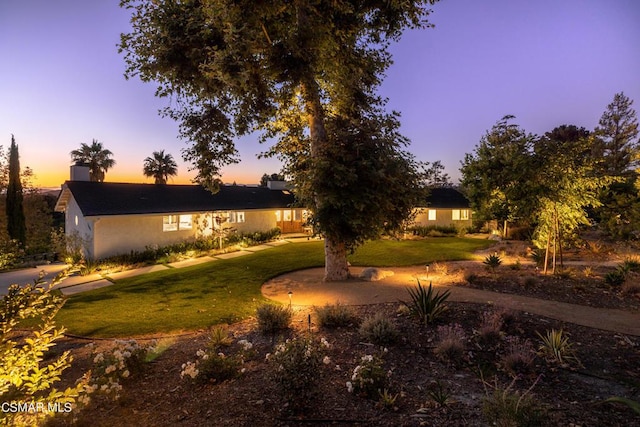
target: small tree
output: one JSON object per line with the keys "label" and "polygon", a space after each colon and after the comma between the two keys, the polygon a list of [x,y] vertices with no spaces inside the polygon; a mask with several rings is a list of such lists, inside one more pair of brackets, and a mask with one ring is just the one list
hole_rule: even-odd
{"label": "small tree", "polygon": [[145,176],[154,178],[156,184],[166,184],[169,177],[177,175],[177,165],[171,154],[165,154],[164,150],[157,152],[153,152],[152,157],[147,157],[144,162],[143,172]]}
{"label": "small tree", "polygon": [[23,190],[20,175],[20,168],[18,146],[16,145],[14,136],[12,134],[11,144],[9,154],[9,177],[8,181],[6,203],[7,225],[7,230],[10,238],[18,241],[21,245],[26,245],[26,228],[23,201]]}

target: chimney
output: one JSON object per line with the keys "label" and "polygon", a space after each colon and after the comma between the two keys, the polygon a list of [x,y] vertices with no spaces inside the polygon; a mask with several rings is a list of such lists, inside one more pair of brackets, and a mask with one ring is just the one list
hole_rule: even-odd
{"label": "chimney", "polygon": [[70,166],[70,181],[90,181],[90,167],[83,165],[76,165],[78,164]]}
{"label": "chimney", "polygon": [[270,180],[268,181],[267,182],[267,187],[271,190],[286,190],[287,188],[287,182],[285,181],[274,181]]}

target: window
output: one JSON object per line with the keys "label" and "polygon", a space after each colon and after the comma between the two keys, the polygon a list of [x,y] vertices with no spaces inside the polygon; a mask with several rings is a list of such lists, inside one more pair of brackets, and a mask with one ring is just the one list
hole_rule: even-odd
{"label": "window", "polygon": [[163,216],[163,231],[176,231],[178,228],[178,216],[176,215],[169,215],[167,216]]}
{"label": "window", "polygon": [[296,221],[300,221],[301,219],[301,211],[299,210],[293,210],[293,220]]}
{"label": "window", "polygon": [[235,219],[237,223],[244,223],[245,221],[245,213],[243,212],[236,212],[235,215]]}
{"label": "window", "polygon": [[291,221],[292,219],[292,211],[290,210],[284,210],[283,213],[284,221]]}
{"label": "window", "polygon": [[455,209],[453,210],[452,211],[452,220],[468,220],[469,218],[469,210],[463,209],[464,210]]}
{"label": "window", "polygon": [[429,209],[428,212],[428,220],[431,221],[435,221],[436,219],[436,210],[432,209]]}
{"label": "window", "polygon": [[182,230],[188,230],[192,229],[192,215],[180,215],[179,218],[179,229]]}
{"label": "window", "polygon": [[276,221],[279,222],[281,221],[281,211],[276,211]]}

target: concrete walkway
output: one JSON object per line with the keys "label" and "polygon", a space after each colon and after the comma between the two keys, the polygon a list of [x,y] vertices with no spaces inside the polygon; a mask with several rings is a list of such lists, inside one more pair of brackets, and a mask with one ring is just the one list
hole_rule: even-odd
{"label": "concrete walkway", "polygon": [[[346,305],[360,305],[406,301],[409,297],[406,288],[416,286],[416,279],[420,279],[423,285],[433,281],[433,286],[440,291],[451,290],[450,300],[460,302],[483,303],[536,314],[563,321],[580,325],[629,335],[640,336],[640,313],[615,309],[603,309],[509,294],[473,289],[462,286],[452,286],[441,283],[436,276],[426,277],[422,267],[392,268],[395,274],[380,281],[372,282],[355,279],[343,282],[322,282],[324,269],[310,269],[290,273],[274,278],[263,285],[262,292],[265,297],[286,304],[290,302],[294,305],[307,306],[320,306],[339,302]],[[352,267],[351,271],[354,276],[358,276],[363,269]]]}
{"label": "concrete walkway", "polygon": [[[95,274],[83,276],[75,275],[67,277],[56,286],[65,295],[71,295],[96,289],[111,285],[116,281],[125,278],[132,277],[157,271],[167,270],[171,268],[182,268],[223,259],[230,259],[248,255],[263,250],[294,242],[308,240],[296,237],[292,238],[274,241],[233,252],[225,253],[213,256],[207,256],[180,261],[163,265],[159,264],[105,275]],[[61,263],[38,266],[32,268],[0,273],[0,295],[6,295],[8,288],[11,284],[18,284],[23,285],[33,283],[38,277],[41,271],[45,273],[44,277],[47,282],[51,281],[56,275],[69,266]]]}

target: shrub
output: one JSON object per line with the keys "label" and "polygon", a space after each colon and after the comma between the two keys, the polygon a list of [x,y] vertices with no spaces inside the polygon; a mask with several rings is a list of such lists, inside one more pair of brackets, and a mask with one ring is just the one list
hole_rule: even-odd
{"label": "shrub", "polygon": [[92,354],[93,358],[93,366],[89,383],[92,391],[109,397],[114,400],[119,399],[119,393],[122,389],[120,382],[127,379],[132,375],[138,374],[143,371],[147,357],[154,349],[154,344],[147,346],[141,346],[134,340],[116,340],[114,347],[107,351]]}
{"label": "shrub", "polygon": [[531,276],[527,276],[524,280],[523,285],[526,290],[530,289],[536,286],[537,284],[537,280],[535,277]]}
{"label": "shrub", "polygon": [[634,257],[627,257],[623,262],[621,268],[626,271],[637,272],[635,273],[640,272],[640,257],[636,256]]}
{"label": "shrub", "polygon": [[411,303],[403,302],[409,309],[414,316],[418,317],[425,326],[434,322],[439,316],[443,314],[447,307],[445,303],[451,294],[449,290],[442,293],[438,292],[434,293],[432,283],[430,283],[427,289],[423,288],[419,280],[416,289],[408,288],[407,290],[411,299]]}
{"label": "shrub", "polygon": [[288,329],[292,318],[292,312],[288,307],[277,305],[265,304],[257,307],[257,313],[258,327],[261,332],[265,334],[277,332],[281,330]]}
{"label": "shrub", "polygon": [[200,361],[198,365],[199,373],[197,377],[198,382],[220,383],[238,376],[243,362],[242,355],[226,355],[221,352],[210,351],[200,353]]}
{"label": "shrub", "polygon": [[621,268],[617,268],[617,269],[606,274],[604,278],[605,283],[610,286],[614,287],[618,287],[622,286],[626,279],[626,271]]}
{"label": "shrub", "polygon": [[465,272],[464,279],[465,281],[470,284],[474,284],[478,279],[478,275],[472,272],[467,272],[466,274]]}
{"label": "shrub", "polygon": [[480,344],[492,346],[498,343],[501,338],[501,333],[503,325],[503,318],[501,312],[491,311],[484,311],[481,315],[481,323],[477,331]]}
{"label": "shrub", "polygon": [[429,226],[417,226],[410,228],[414,235],[422,237],[434,237],[453,236],[457,236],[459,232],[458,228],[454,226],[442,226],[433,225]]}
{"label": "shrub", "polygon": [[[0,387],[0,394],[3,402],[19,401],[36,405],[58,404],[60,408],[70,409],[86,395],[87,381],[86,376],[74,386],[61,391],[53,387],[59,381],[61,373],[71,366],[72,357],[67,350],[58,357],[44,358],[44,354],[55,345],[64,332],[64,328],[57,328],[53,319],[63,303],[63,299],[60,294],[52,291],[52,286],[63,276],[59,276],[47,288],[41,279],[32,285],[21,286],[14,284],[9,287],[6,295],[2,296],[0,307]],[[44,422],[45,418],[55,413],[40,411],[35,413],[21,412],[4,412],[0,413],[0,425],[38,425]],[[35,323],[31,331],[15,335],[16,327],[23,321]]]}
{"label": "shrub", "polygon": [[24,255],[24,251],[20,244],[17,240],[9,240],[0,242],[0,271],[14,267],[21,260]]}
{"label": "shrub", "polygon": [[482,404],[482,412],[487,421],[492,425],[502,426],[535,427],[543,425],[545,417],[544,411],[537,405],[531,395],[531,391],[539,381],[539,377],[528,390],[522,392],[513,390],[516,378],[507,387],[498,386],[497,379],[493,385],[484,382],[485,388],[485,397]]}
{"label": "shrub", "polygon": [[466,337],[466,335],[461,325],[457,324],[447,325],[439,326],[437,330],[438,337],[438,341],[434,349],[434,353],[444,360],[455,363],[461,359],[464,353]]}
{"label": "shrub", "polygon": [[628,273],[624,283],[622,286],[622,293],[628,295],[640,294],[640,274],[636,273]]}
{"label": "shrub", "polygon": [[527,339],[523,340],[517,337],[507,337],[507,349],[501,360],[504,369],[514,375],[528,370],[532,364],[535,358],[535,351],[531,342]]}
{"label": "shrub", "polygon": [[383,369],[383,359],[375,355],[366,355],[361,358],[360,364],[354,368],[351,378],[346,384],[348,391],[373,399],[377,398],[381,392],[387,388],[388,378],[389,374]]}
{"label": "shrub", "polygon": [[349,307],[336,303],[338,304],[332,305],[327,304],[323,307],[315,307],[315,310],[319,327],[327,328],[328,329],[347,326],[353,323],[355,319],[353,312]]}
{"label": "shrub", "polygon": [[275,352],[269,359],[270,367],[270,379],[274,381],[281,396],[293,412],[297,412],[313,404],[316,397],[321,374],[322,361],[323,357],[317,343],[310,339],[293,339],[277,346]]}
{"label": "shrub", "polygon": [[359,333],[362,339],[374,344],[381,345],[391,344],[397,341],[399,333],[393,321],[387,318],[381,313],[377,313],[373,316],[367,317],[362,323],[359,329]]}

